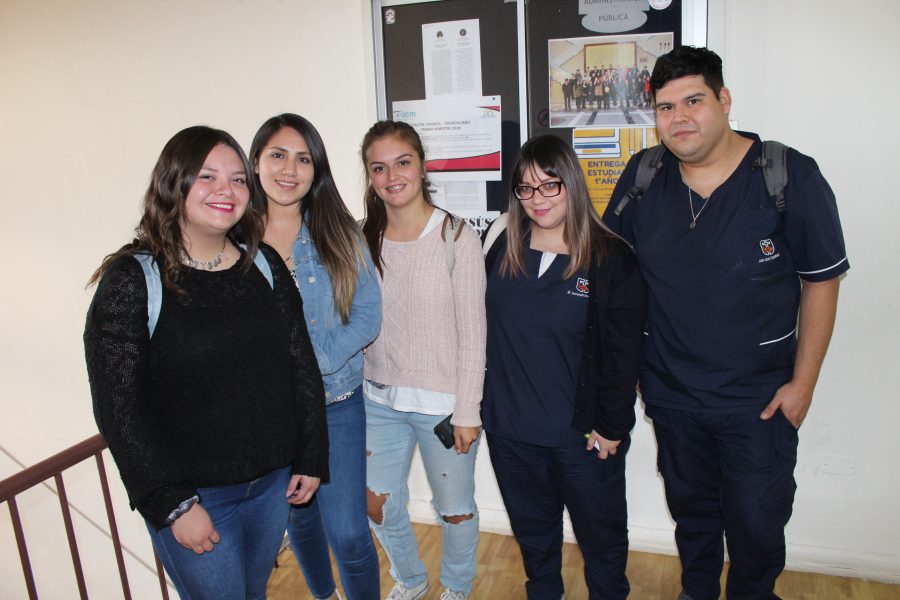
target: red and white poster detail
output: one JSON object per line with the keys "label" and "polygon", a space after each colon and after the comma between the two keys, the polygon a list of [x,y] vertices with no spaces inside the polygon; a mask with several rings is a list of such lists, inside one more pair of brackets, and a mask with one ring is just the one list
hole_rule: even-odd
{"label": "red and white poster detail", "polygon": [[501,168],[501,107],[500,96],[448,96],[428,100],[398,101],[393,103],[392,119],[407,122],[415,128],[421,138],[426,150],[426,162],[430,177],[437,182],[446,181],[498,181],[502,179]]}

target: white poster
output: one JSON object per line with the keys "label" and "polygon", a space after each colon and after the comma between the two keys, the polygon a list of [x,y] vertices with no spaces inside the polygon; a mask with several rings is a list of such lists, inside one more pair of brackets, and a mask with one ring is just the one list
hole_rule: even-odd
{"label": "white poster", "polygon": [[394,102],[392,116],[394,120],[407,122],[414,127],[421,138],[426,151],[426,165],[431,178],[436,181],[501,181],[501,107],[500,96],[468,96],[460,97]]}
{"label": "white poster", "polygon": [[426,97],[430,99],[438,96],[468,94],[480,96],[482,92],[481,81],[481,60],[479,19],[422,24],[423,55]]}

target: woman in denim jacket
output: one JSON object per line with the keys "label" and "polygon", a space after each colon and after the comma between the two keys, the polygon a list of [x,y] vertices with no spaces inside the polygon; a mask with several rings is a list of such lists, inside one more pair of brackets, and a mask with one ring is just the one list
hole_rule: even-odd
{"label": "woman in denim jacket", "polygon": [[334,553],[345,593],[350,600],[378,598],[380,588],[378,559],[368,526],[366,507],[365,411],[360,387],[362,383],[363,348],[373,341],[381,329],[381,298],[373,264],[353,218],[343,202],[333,180],[324,144],[313,124],[296,114],[283,114],[265,121],[255,136],[249,153],[257,179],[267,197],[267,219],[264,240],[276,249],[294,275],[303,299],[304,315],[325,385],[329,444],[330,481],[323,482],[312,502],[292,508],[287,533],[312,595],[317,599],[340,598],[331,570],[328,548]]}

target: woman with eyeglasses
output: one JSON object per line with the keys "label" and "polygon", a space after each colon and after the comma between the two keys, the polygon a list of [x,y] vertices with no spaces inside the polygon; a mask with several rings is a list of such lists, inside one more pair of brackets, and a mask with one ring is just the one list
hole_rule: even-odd
{"label": "woman with eyeglasses", "polygon": [[524,561],[528,599],[558,599],[565,593],[561,573],[564,506],[568,511],[585,562],[585,577],[590,599],[624,599],[630,591],[625,572],[628,548],[625,484],[625,458],[634,421],[634,403],[645,310],[644,285],[631,249],[601,223],[591,203],[578,161],[571,147],[555,136],[540,136],[527,141],[512,167],[509,211],[489,230],[487,254],[487,367],[482,415],[493,468]]}

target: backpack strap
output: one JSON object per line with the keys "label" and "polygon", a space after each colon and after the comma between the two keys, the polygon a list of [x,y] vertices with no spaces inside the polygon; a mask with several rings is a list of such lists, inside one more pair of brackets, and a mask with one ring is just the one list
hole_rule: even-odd
{"label": "backpack strap", "polygon": [[[257,251],[254,257],[254,264],[266,279],[270,287],[274,289],[274,280],[270,264],[261,251],[257,250]],[[240,244],[240,246],[244,251],[248,250],[245,244]]]}
{"label": "backpack strap", "polygon": [[142,253],[138,253],[133,255],[141,266],[144,274],[148,297],[147,307],[148,311],[148,320],[147,324],[150,338],[152,338],[159,316],[161,310],[162,298],[162,287],[161,278],[158,265],[155,260],[150,254]]}
{"label": "backpack strap", "polygon": [[777,141],[768,140],[763,142],[760,157],[754,161],[753,166],[762,168],[763,175],[768,193],[773,200],[779,213],[784,213],[786,206],[786,200],[784,194],[784,190],[788,183],[787,161],[786,157],[788,147]]}
{"label": "backpack strap", "polygon": [[615,208],[614,213],[617,217],[620,215],[627,204],[632,200],[640,201],[645,191],[663,166],[662,157],[666,150],[664,144],[659,144],[646,150],[642,156],[638,165],[636,177],[633,185]]}
{"label": "backpack strap", "polygon": [[485,233],[485,237],[483,241],[483,255],[486,257],[494,243],[503,231],[506,229],[508,221],[508,213],[503,213],[492,222]]}
{"label": "backpack strap", "polygon": [[499,254],[504,251],[506,239],[508,220],[508,213],[504,213],[494,220],[484,235],[483,246],[486,273],[490,274]]}
{"label": "backpack strap", "polygon": [[[148,294],[148,320],[147,324],[149,335],[152,339],[161,311],[163,288],[158,264],[150,254],[144,253],[138,253],[133,256],[142,267]],[[274,281],[271,267],[262,252],[258,251],[254,258],[254,264],[264,276],[270,286],[274,290]],[[246,245],[240,244],[241,248],[246,251]]]}
{"label": "backpack strap", "polygon": [[[444,218],[442,225],[441,236],[445,243],[445,260],[448,272],[452,278],[455,263],[455,257],[454,246],[455,242],[460,236],[462,229],[462,219],[453,216],[447,212]],[[448,230],[453,235],[447,235]]]}

